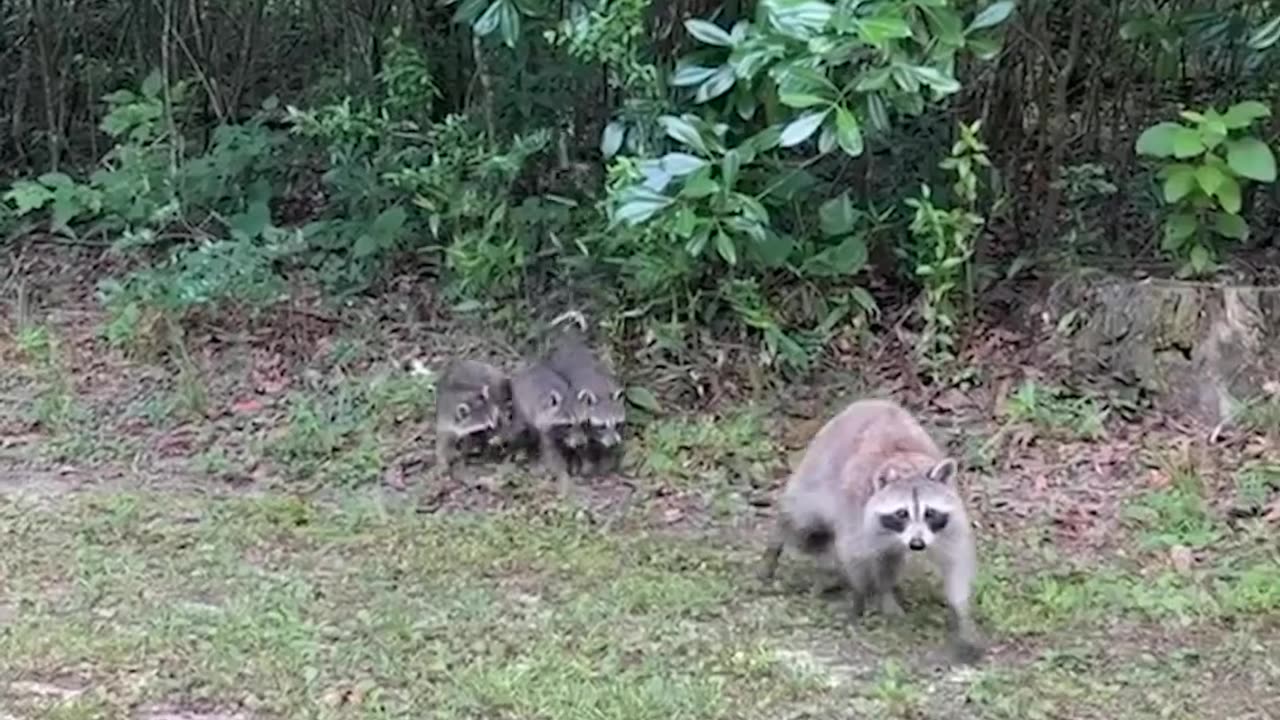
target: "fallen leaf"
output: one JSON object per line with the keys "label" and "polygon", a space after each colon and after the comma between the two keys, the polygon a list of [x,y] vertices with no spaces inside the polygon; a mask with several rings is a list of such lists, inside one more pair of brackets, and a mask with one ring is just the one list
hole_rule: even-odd
{"label": "fallen leaf", "polygon": [[1184,574],[1190,571],[1194,563],[1194,558],[1190,548],[1183,545],[1175,545],[1169,550],[1171,563],[1177,571]]}
{"label": "fallen leaf", "polygon": [[254,397],[234,402],[231,406],[232,412],[236,414],[246,414],[255,413],[261,410],[263,406],[262,402]]}

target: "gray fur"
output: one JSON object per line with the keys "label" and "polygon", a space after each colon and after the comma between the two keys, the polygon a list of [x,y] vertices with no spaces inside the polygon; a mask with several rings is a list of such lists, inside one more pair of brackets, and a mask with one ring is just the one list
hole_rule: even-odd
{"label": "gray fur", "polygon": [[860,400],[852,403],[819,430],[788,483],[780,502],[777,524],[767,544],[758,573],[762,580],[771,580],[785,545],[838,566],[846,577],[853,599],[853,614],[860,617],[870,605],[889,618],[904,614],[895,593],[905,556],[920,551],[940,574],[948,607],[949,643],[956,659],[971,664],[984,654],[970,605],[977,560],[974,536],[965,507],[956,485],[957,467],[904,408],[887,400]]}
{"label": "gray fur", "polygon": [[463,359],[450,362],[441,374],[436,386],[436,463],[451,475],[456,460],[463,454],[468,454],[500,447],[511,419],[511,384],[505,373],[491,364],[475,360]]}

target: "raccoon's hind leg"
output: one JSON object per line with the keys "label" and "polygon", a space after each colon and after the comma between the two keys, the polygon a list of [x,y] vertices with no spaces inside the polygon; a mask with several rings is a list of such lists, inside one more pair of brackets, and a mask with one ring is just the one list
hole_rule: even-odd
{"label": "raccoon's hind leg", "polygon": [[780,512],[770,533],[757,570],[757,577],[761,582],[768,583],[774,578],[781,553],[789,537],[794,532],[788,513]]}

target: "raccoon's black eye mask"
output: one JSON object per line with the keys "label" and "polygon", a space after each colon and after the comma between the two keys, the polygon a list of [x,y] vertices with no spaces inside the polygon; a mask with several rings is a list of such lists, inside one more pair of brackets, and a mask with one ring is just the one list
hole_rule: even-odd
{"label": "raccoon's black eye mask", "polygon": [[881,514],[879,517],[880,523],[883,528],[892,532],[899,533],[904,532],[909,516],[907,509],[900,509],[896,512],[891,514]]}
{"label": "raccoon's black eye mask", "polygon": [[932,508],[926,508],[924,515],[924,519],[931,532],[937,533],[944,529],[947,525],[949,520],[949,514]]}

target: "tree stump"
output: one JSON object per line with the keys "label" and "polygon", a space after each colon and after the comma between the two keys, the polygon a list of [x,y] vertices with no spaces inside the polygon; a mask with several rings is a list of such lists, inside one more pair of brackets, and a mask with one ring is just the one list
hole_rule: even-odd
{"label": "tree stump", "polygon": [[1040,326],[1051,333],[1049,341],[1076,374],[1108,374],[1133,380],[1149,391],[1164,410],[1185,414],[1211,426],[1230,421],[1240,404],[1269,395],[1279,403],[1280,373],[1280,286],[1257,286],[1147,278],[1136,280],[1097,270],[1080,270],[1057,279],[1035,309]]}

